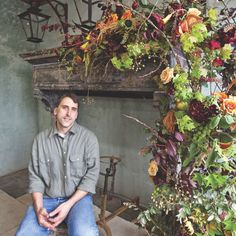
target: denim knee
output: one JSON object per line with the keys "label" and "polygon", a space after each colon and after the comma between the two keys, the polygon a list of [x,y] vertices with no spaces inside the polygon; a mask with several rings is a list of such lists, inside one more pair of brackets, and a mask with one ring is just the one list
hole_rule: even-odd
{"label": "denim knee", "polygon": [[68,235],[71,236],[99,236],[99,233],[98,228],[95,224],[95,226],[91,226],[81,225],[77,227],[76,226],[76,230],[75,228],[72,230],[68,231]]}

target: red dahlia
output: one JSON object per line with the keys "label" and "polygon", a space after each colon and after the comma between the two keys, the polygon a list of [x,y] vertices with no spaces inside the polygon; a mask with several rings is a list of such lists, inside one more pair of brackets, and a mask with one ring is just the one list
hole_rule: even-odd
{"label": "red dahlia", "polygon": [[201,102],[195,99],[191,101],[189,105],[189,109],[188,112],[189,116],[199,123],[205,123],[209,121],[209,117],[210,118],[214,116],[217,115],[218,111],[216,105],[212,105],[208,107],[207,107]]}

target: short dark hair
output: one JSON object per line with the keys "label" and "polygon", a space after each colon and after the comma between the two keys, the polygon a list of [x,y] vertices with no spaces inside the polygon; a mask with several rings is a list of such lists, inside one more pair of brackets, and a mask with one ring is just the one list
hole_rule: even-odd
{"label": "short dark hair", "polygon": [[79,99],[77,95],[73,93],[67,93],[65,94],[64,94],[58,98],[58,99],[56,103],[56,107],[58,107],[62,100],[66,97],[68,97],[72,99],[74,103],[77,103],[79,108],[80,102],[79,104]]}

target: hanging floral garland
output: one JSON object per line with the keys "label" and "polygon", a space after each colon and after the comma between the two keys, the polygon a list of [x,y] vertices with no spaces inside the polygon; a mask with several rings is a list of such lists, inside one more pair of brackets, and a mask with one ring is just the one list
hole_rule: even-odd
{"label": "hanging floral garland", "polygon": [[168,109],[164,109],[162,119],[156,123],[156,127],[152,128],[135,118],[128,116],[146,127],[151,134],[148,144],[139,152],[143,155],[152,154],[149,166],[148,172],[155,186],[152,196],[152,202],[149,208],[141,213],[138,219],[142,226],[146,228],[155,235],[168,235],[164,228],[159,223],[163,213],[173,217],[175,232],[170,235],[236,235],[236,93],[236,34],[235,9],[227,7],[224,1],[219,1],[222,6],[220,11],[208,8],[205,1],[191,0],[179,1],[154,5],[135,0],[131,6],[127,6],[120,2],[114,2],[110,1],[108,5],[101,4],[103,16],[94,29],[88,32],[83,32],[79,35],[69,37],[69,44],[59,51],[61,62],[65,64],[69,72],[74,72],[79,64],[84,64],[87,77],[94,66],[101,67],[106,74],[109,66],[119,71],[141,71],[150,64],[155,65],[153,69],[148,73],[156,83],[158,88],[165,91],[168,99]]}

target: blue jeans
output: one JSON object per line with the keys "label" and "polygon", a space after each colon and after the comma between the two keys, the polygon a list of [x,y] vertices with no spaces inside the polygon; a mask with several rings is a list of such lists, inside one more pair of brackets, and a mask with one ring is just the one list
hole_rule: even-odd
{"label": "blue jeans", "polygon": [[[87,195],[79,201],[72,207],[64,221],[67,225],[68,231],[68,236],[98,236],[98,230],[94,214],[92,197],[91,195]],[[39,225],[37,219],[33,206],[30,206],[27,211],[24,218],[21,223],[16,233],[16,236],[27,236],[32,235],[37,236],[52,235],[53,232]],[[44,197],[43,200],[44,207],[48,213],[52,211],[56,208],[62,203],[66,201],[69,198],[48,198]]]}

